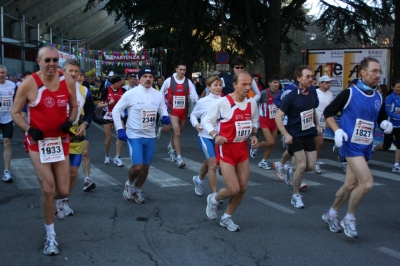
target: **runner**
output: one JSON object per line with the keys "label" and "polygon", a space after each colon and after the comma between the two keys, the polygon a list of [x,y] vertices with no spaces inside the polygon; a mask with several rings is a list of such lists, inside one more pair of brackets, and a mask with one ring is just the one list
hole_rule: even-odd
{"label": "runner", "polygon": [[[339,148],[340,155],[345,157],[347,161],[347,169],[344,183],[336,193],[334,202],[329,211],[322,215],[323,221],[329,225],[330,232],[340,232],[342,227],[346,235],[353,238],[359,237],[356,228],[356,224],[355,211],[368,191],[372,189],[373,185],[373,179],[372,174],[367,163],[371,156],[375,123],[378,119],[378,115],[382,104],[382,100],[380,94],[374,90],[379,82],[381,75],[381,68],[379,62],[376,58],[367,57],[362,60],[359,65],[361,78],[357,83],[348,89],[344,90],[325,108],[324,115],[328,124],[335,133],[335,143]],[[348,208],[346,216],[341,220],[340,226],[337,217],[337,213],[347,200],[349,198]],[[392,133],[393,124],[384,119],[380,125],[386,134]],[[341,128],[336,123],[334,116],[337,112],[341,112],[340,124]]]}
{"label": "runner", "polygon": [[7,71],[6,66],[0,65],[0,128],[2,132],[3,138],[3,145],[4,149],[3,152],[4,170],[3,174],[2,181],[6,183],[12,183],[13,181],[11,174],[11,168],[10,168],[12,153],[12,144],[13,130],[14,128],[13,123],[13,119],[11,115],[11,111],[13,104],[16,88],[16,84],[6,79],[7,75]]}
{"label": "runner", "polygon": [[[208,194],[207,201],[206,214],[211,219],[217,219],[218,216],[216,210],[220,200],[230,198],[226,211],[222,216],[219,225],[231,231],[239,231],[240,227],[232,221],[232,215],[241,202],[246,191],[250,173],[248,146],[247,139],[251,136],[251,144],[252,148],[256,148],[258,144],[258,139],[257,135],[259,114],[258,116],[257,103],[252,99],[247,99],[253,81],[249,73],[243,71],[233,76],[233,80],[234,91],[218,100],[204,118],[203,125],[206,132],[215,139],[217,162],[221,167],[226,188],[219,189],[218,193]],[[219,119],[218,129],[216,131],[214,126]]]}
{"label": "runner", "polygon": [[[154,155],[156,138],[155,132],[156,122],[156,112],[160,114],[164,126],[164,130],[170,130],[170,121],[164,99],[162,94],[152,87],[154,80],[154,72],[149,68],[145,68],[140,70],[138,74],[139,84],[135,89],[127,91],[121,98],[114,108],[113,113],[113,117],[118,136],[121,141],[127,141],[132,164],[128,174],[129,178],[125,184],[125,188],[123,192],[123,197],[129,201],[133,199],[140,204],[145,203],[145,199],[142,195],[142,187],[146,181],[151,163]],[[124,109],[128,109],[128,118],[125,131],[122,124],[120,114]]]}
{"label": "runner", "polygon": [[[58,199],[68,197],[70,184],[69,167],[69,130],[77,116],[77,106],[75,82],[69,75],[65,76],[57,68],[59,57],[57,49],[50,44],[39,49],[37,62],[42,69],[24,80],[18,89],[12,110],[12,116],[15,123],[27,133],[27,141],[29,152],[41,189],[41,208],[44,218],[47,235],[43,253],[47,255],[54,255],[58,254],[56,235],[54,228],[54,199]],[[21,115],[23,107],[27,102],[30,121],[30,126]],[[67,119],[67,107],[68,103],[70,107],[69,117]]]}
{"label": "runner", "polygon": [[[217,182],[216,169],[217,167],[215,155],[215,141],[204,129],[203,123],[204,117],[207,113],[221,96],[220,96],[222,89],[222,82],[220,78],[216,76],[214,76],[207,79],[207,85],[210,90],[210,94],[197,102],[190,116],[190,120],[193,126],[198,132],[198,143],[205,159],[199,171],[199,175],[193,176],[193,182],[195,186],[195,193],[200,196],[203,195],[203,181],[208,173],[208,182],[212,193],[216,193],[217,189]],[[217,123],[214,126],[214,130],[216,130]]]}
{"label": "runner", "polygon": [[176,162],[178,167],[182,169],[185,165],[181,156],[181,134],[185,124],[188,110],[188,96],[194,102],[198,101],[198,96],[192,81],[191,81],[185,77],[186,69],[186,64],[182,62],[176,65],[176,73],[170,78],[166,79],[161,88],[161,93],[166,96],[167,108],[171,122],[173,131],[171,135],[170,142],[167,149],[170,156],[171,162]]}

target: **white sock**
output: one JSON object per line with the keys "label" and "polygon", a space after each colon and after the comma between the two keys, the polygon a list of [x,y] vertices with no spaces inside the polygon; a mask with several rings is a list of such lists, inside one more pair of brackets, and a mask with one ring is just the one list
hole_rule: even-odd
{"label": "white sock", "polygon": [[266,160],[264,159],[262,159],[261,162],[266,162]]}
{"label": "white sock", "polygon": [[333,217],[337,215],[337,211],[335,210],[331,207],[329,210],[329,214],[328,212],[329,216]]}
{"label": "white sock", "polygon": [[231,215],[224,213],[222,217],[221,216],[221,220],[222,220],[226,219],[231,218],[232,215]]}
{"label": "white sock", "polygon": [[127,184],[131,186],[135,184],[134,182],[130,182],[128,179],[127,183],[129,183]]}
{"label": "white sock", "polygon": [[46,225],[45,223],[46,235],[46,236],[51,235],[56,236],[56,234],[54,228],[54,223],[53,223],[49,225]]}
{"label": "white sock", "polygon": [[170,151],[171,153],[175,152],[175,151],[172,147]]}
{"label": "white sock", "polygon": [[196,182],[200,183],[201,185],[203,182],[204,181],[200,179],[199,176],[196,176]]}
{"label": "white sock", "polygon": [[177,159],[180,159],[181,157],[181,155],[179,155],[178,154]]}
{"label": "white sock", "polygon": [[399,165],[399,163],[394,163],[394,167],[398,167]]}
{"label": "white sock", "polygon": [[90,180],[89,176],[88,176],[87,177],[86,176],[84,180],[85,182]]}
{"label": "white sock", "polygon": [[345,217],[345,219],[349,220],[350,219],[354,219],[355,218],[354,214],[351,214],[347,213]]}
{"label": "white sock", "polygon": [[299,197],[301,195],[299,194],[293,194],[292,197]]}
{"label": "white sock", "polygon": [[219,204],[218,203],[215,198],[215,197],[217,194],[216,192],[211,198],[211,202],[215,205]]}

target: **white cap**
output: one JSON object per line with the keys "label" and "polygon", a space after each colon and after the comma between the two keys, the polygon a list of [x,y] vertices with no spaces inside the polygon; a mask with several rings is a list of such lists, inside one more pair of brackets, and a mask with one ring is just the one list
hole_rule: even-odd
{"label": "white cap", "polygon": [[112,71],[110,71],[108,76],[110,77],[114,76],[114,72]]}
{"label": "white cap", "polygon": [[319,82],[324,82],[330,81],[334,80],[327,75],[325,75],[319,78]]}

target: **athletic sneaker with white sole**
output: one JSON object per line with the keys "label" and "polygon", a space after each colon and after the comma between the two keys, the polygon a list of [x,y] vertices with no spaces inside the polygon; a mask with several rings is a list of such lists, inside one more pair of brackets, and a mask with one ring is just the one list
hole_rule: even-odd
{"label": "athletic sneaker with white sole", "polygon": [[55,200],[54,204],[55,208],[55,216],[60,220],[64,219],[65,217],[65,213],[63,207],[63,200],[61,199],[57,199],[59,200]]}
{"label": "athletic sneaker with white sole", "polygon": [[172,143],[169,143],[167,147],[167,152],[169,152],[172,148]]}
{"label": "athletic sneaker with white sole", "polygon": [[174,150],[170,150],[168,153],[170,157],[170,161],[174,163],[175,162],[177,161],[176,155],[176,151]]}
{"label": "athletic sneaker with white sole", "polygon": [[74,211],[69,207],[68,203],[68,199],[64,199],[66,200],[62,200],[64,201],[62,202],[65,215],[66,216],[70,216],[74,215]]}
{"label": "athletic sneaker with white sole", "polygon": [[287,164],[285,164],[284,169],[286,173],[285,180],[285,181],[288,186],[292,186],[293,176],[293,170],[291,166]]}
{"label": "athletic sneaker with white sole", "polygon": [[233,232],[240,231],[240,227],[233,222],[231,218],[226,218],[228,219],[221,219],[220,224],[220,226],[228,229],[228,230]]}
{"label": "athletic sneaker with white sole", "polygon": [[315,168],[314,172],[319,174],[322,173],[321,167],[320,166],[318,162],[315,167]]}
{"label": "athletic sneaker with white sole", "polygon": [[331,232],[333,232],[337,233],[342,231],[342,229],[337,218],[337,215],[336,215],[332,217],[329,214],[329,212],[327,212],[322,215],[322,219],[325,223],[329,225],[329,228]]}
{"label": "athletic sneaker with white sole", "polygon": [[300,195],[293,195],[292,197],[291,204],[296,208],[303,208],[305,207],[303,202],[302,201],[302,196]]}
{"label": "athletic sneaker with white sole", "polygon": [[276,178],[280,181],[281,181],[285,180],[286,173],[285,172],[284,166],[279,162],[274,162],[273,165],[272,165],[276,172]]}
{"label": "athletic sneaker with white sole", "polygon": [[259,167],[264,169],[266,170],[270,170],[271,168],[268,163],[268,162],[263,159],[263,160],[258,163],[258,165]]}
{"label": "athletic sneaker with white sole", "polygon": [[308,185],[306,183],[302,182],[301,183],[301,184],[299,188],[300,189],[304,189],[308,187]]}
{"label": "athletic sneaker with white sole", "polygon": [[2,181],[6,183],[12,183],[13,181],[11,174],[11,171],[7,170],[5,170],[3,174]]}
{"label": "athletic sneaker with white sole", "polygon": [[109,155],[105,155],[104,164],[110,164],[110,156]]}
{"label": "athletic sneaker with white sole", "polygon": [[255,158],[258,152],[258,148],[253,149],[252,147],[250,150],[250,156],[253,158]]}
{"label": "athletic sneaker with white sole", "polygon": [[58,250],[57,248],[58,244],[55,239],[57,238],[53,235],[49,235],[46,237],[46,241],[44,245],[43,253],[46,255],[56,255],[58,254]]}
{"label": "athletic sneaker with white sole", "polygon": [[400,165],[394,165],[392,169],[392,172],[399,173],[400,171]]}
{"label": "athletic sneaker with white sole", "polygon": [[178,168],[182,168],[186,165],[185,164],[182,159],[181,157],[180,157],[176,159],[176,161]]}
{"label": "athletic sneaker with white sole", "polygon": [[123,197],[128,201],[130,201],[132,198],[132,194],[133,194],[135,189],[134,185],[129,185],[128,181],[126,181],[125,186],[123,193]]}
{"label": "athletic sneaker with white sole", "polygon": [[142,190],[136,187],[135,186],[134,191],[132,194],[132,198],[133,197],[136,203],[141,204],[145,203],[145,199],[146,198],[142,197]]}
{"label": "athletic sneaker with white sole", "polygon": [[119,167],[123,166],[123,163],[119,156],[116,156],[113,161],[114,164]]}
{"label": "athletic sneaker with white sole", "polygon": [[89,177],[85,178],[84,187],[83,186],[83,191],[87,192],[91,191],[91,190],[96,188],[96,184],[89,178],[87,178]]}
{"label": "athletic sneaker with white sole", "polygon": [[200,182],[199,177],[200,176],[193,176],[193,182],[195,186],[195,192],[198,196],[202,196],[203,194],[203,182]]}
{"label": "athletic sneaker with white sole", "polygon": [[353,238],[357,238],[358,236],[358,234],[356,230],[356,218],[348,219],[345,218],[341,220],[340,224],[343,229],[345,234],[349,237]]}
{"label": "athletic sneaker with white sole", "polygon": [[213,196],[214,198],[216,193],[212,194],[209,194],[207,198],[207,202],[206,213],[209,219],[216,220],[218,216],[217,215],[217,205],[212,203],[211,198],[212,200]]}

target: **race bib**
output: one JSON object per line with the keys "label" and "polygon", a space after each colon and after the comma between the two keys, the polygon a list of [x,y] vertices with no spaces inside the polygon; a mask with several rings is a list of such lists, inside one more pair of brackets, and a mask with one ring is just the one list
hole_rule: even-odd
{"label": "race bib", "polygon": [[154,110],[142,110],[141,113],[141,127],[142,129],[146,129],[155,128],[156,122],[156,111]]}
{"label": "race bib", "polygon": [[43,140],[39,140],[38,143],[39,147],[40,159],[41,163],[51,163],[65,160],[65,158],[63,148],[60,137],[56,138],[46,138]]}
{"label": "race bib", "polygon": [[272,119],[276,117],[277,111],[278,109],[275,104],[270,104],[272,105],[268,105],[269,114],[269,118]]}
{"label": "race bib", "polygon": [[106,111],[105,116],[104,114],[103,119],[108,120],[113,120],[112,116],[112,112]]}
{"label": "race bib", "polygon": [[400,108],[399,107],[395,107],[395,114],[400,114]]}
{"label": "race bib", "polygon": [[324,116],[323,113],[318,113],[317,116],[318,114],[319,122],[319,126],[323,129],[327,128],[326,127],[326,121]]}
{"label": "race bib", "polygon": [[239,121],[235,122],[236,134],[236,136],[233,142],[240,142],[244,141],[249,138],[250,135],[252,130],[252,124],[250,120],[246,120],[248,121]]}
{"label": "race bib", "polygon": [[368,145],[372,143],[373,139],[374,122],[361,119],[357,119],[355,125],[351,139],[351,142],[355,143],[360,144]]}
{"label": "race bib", "polygon": [[301,122],[302,130],[306,130],[314,126],[313,119],[313,109],[309,109],[311,110],[304,111],[300,113]]}
{"label": "race bib", "polygon": [[1,96],[0,99],[1,104],[0,109],[1,112],[10,112],[11,110],[12,101],[12,97],[10,96]]}
{"label": "race bib", "polygon": [[173,96],[173,109],[185,109],[186,100],[186,96]]}

